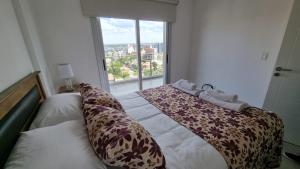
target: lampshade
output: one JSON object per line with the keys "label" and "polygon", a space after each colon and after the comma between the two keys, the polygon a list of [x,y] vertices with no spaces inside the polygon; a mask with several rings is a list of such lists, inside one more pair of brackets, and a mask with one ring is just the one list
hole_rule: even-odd
{"label": "lampshade", "polygon": [[68,79],[74,77],[74,74],[72,70],[71,64],[59,64],[58,66],[59,76],[63,79]]}

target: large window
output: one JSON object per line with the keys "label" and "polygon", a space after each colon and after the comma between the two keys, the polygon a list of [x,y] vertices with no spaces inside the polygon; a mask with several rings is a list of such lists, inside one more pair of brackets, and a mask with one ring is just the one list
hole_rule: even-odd
{"label": "large window", "polygon": [[133,20],[128,19],[106,18],[101,17],[100,19],[103,41],[105,57],[105,64],[110,90],[115,95],[121,95],[144,89],[156,87],[163,85],[166,66],[166,22],[151,21]]}

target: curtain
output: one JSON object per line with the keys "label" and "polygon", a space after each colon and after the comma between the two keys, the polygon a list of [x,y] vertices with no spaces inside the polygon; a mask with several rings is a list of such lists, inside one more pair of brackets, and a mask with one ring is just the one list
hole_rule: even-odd
{"label": "curtain", "polygon": [[82,11],[84,16],[93,17],[112,17],[119,18],[134,19],[149,20],[153,20],[171,22],[175,22],[176,18],[176,7],[180,1],[177,0],[81,0]]}

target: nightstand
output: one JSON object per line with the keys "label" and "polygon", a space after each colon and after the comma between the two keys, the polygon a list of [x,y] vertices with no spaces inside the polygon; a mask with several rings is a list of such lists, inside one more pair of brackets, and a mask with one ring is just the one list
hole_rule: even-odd
{"label": "nightstand", "polygon": [[71,91],[66,90],[66,86],[63,86],[59,87],[58,92],[59,93],[73,93],[80,92],[80,89],[79,84],[74,84],[73,86],[73,90]]}

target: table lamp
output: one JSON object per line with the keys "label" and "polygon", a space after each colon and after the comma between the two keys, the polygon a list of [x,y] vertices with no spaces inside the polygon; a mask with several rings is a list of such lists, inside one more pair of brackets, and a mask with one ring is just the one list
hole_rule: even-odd
{"label": "table lamp", "polygon": [[72,83],[72,79],[74,76],[73,70],[72,69],[71,64],[59,64],[58,67],[59,74],[60,78],[65,80],[66,90],[67,91],[73,91],[74,89]]}

